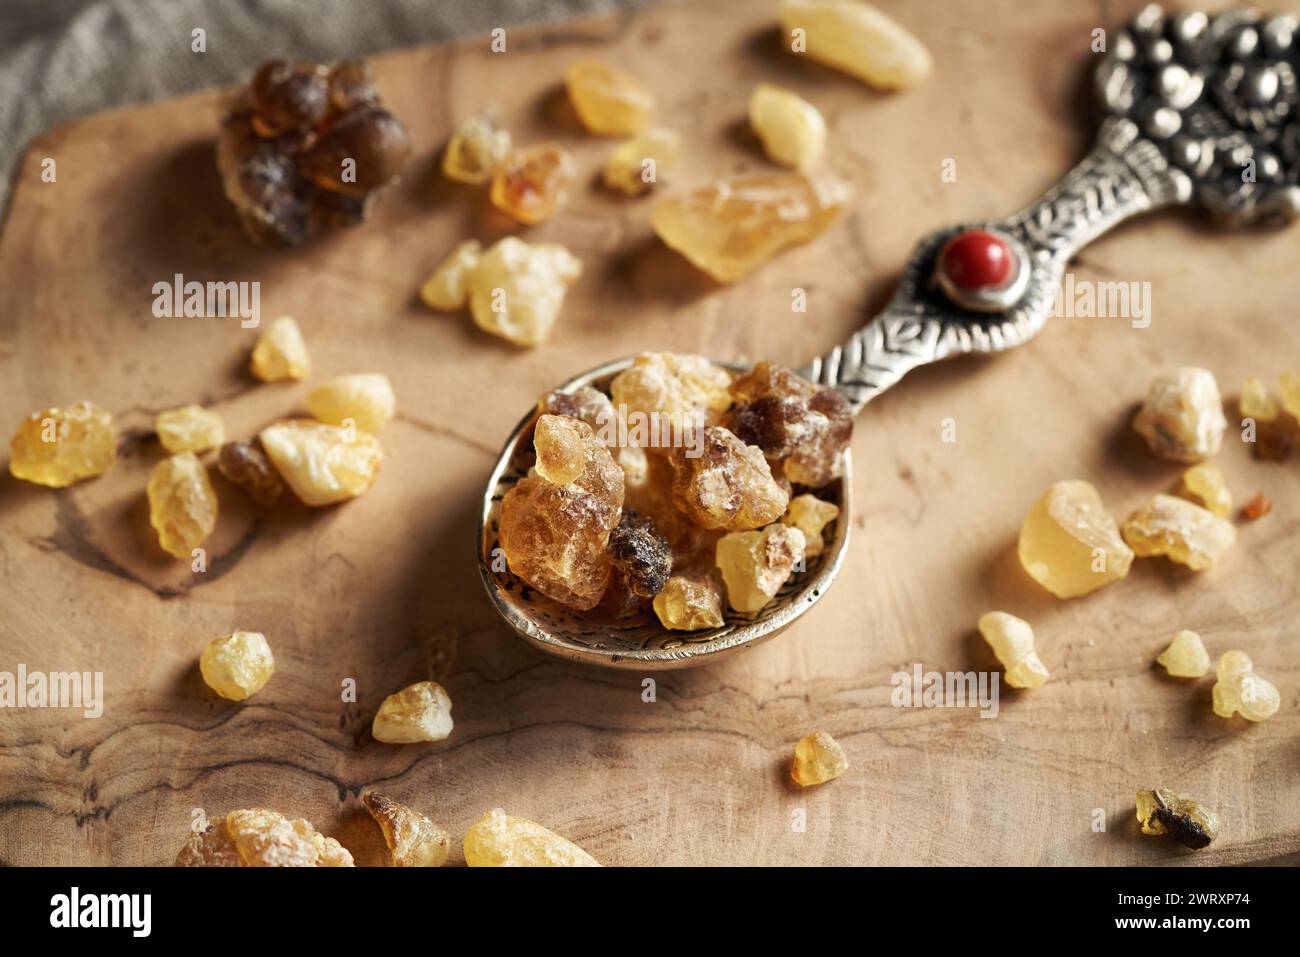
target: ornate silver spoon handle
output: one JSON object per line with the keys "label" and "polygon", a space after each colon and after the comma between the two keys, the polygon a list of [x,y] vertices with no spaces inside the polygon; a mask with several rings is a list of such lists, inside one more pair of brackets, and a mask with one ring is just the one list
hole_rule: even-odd
{"label": "ornate silver spoon handle", "polygon": [[1042,329],[1050,315],[1067,262],[1079,249],[1132,215],[1172,205],[1200,205],[1226,225],[1289,222],[1300,210],[1300,104],[1297,97],[1299,63],[1296,18],[1285,15],[1264,20],[1247,10],[1213,16],[1190,11],[1169,16],[1152,5],[1115,36],[1096,73],[1096,89],[1106,115],[1090,153],[1034,204],[1003,220],[962,224],[931,233],[913,251],[891,303],[848,341],[800,370],[810,380],[841,389],[857,410],[918,365],[964,353],[1000,351],[1024,343]]}

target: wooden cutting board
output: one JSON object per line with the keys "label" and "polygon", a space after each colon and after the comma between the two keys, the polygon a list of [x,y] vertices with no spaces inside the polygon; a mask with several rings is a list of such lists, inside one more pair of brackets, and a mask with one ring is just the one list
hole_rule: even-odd
{"label": "wooden cutting board", "polygon": [[[1127,425],[1153,374],[1179,363],[1211,367],[1229,395],[1252,372],[1271,379],[1300,360],[1294,278],[1300,231],[1219,234],[1193,215],[1165,215],[1125,228],[1082,254],[1075,279],[1150,282],[1153,321],[1060,318],[1018,351],[921,370],[864,410],[853,445],[857,510],[847,563],[832,594],[782,637],[717,667],[656,675],[654,702],[644,700],[642,675],[570,665],[531,650],[494,617],[474,567],[476,506],[495,454],[512,425],[546,386],[614,356],[663,349],[800,364],[845,338],[884,300],[914,241],[941,224],[1009,213],[1038,194],[1086,150],[1091,29],[1121,24],[1137,3],[1092,7],[1035,0],[919,4],[880,3],[921,36],[936,58],[935,76],[919,90],[888,96],[783,51],[769,4],[702,1],[562,27],[509,29],[506,53],[491,53],[486,38],[378,57],[381,92],[411,128],[417,151],[406,178],[367,225],[292,252],[247,244],[221,194],[213,160],[216,92],[78,120],[38,138],[23,161],[0,247],[0,422],[8,431],[32,410],[88,398],[113,411],[121,431],[120,460],[106,476],[59,492],[0,477],[0,669],[103,671],[106,703],[100,719],[53,709],[0,712],[0,859],[9,864],[170,864],[195,814],[263,804],[311,820],[369,864],[382,861],[382,843],[356,797],[368,785],[428,812],[456,837],[492,806],[546,823],[609,864],[990,864],[1295,863],[1300,857],[1297,646],[1300,479],[1295,464],[1256,463],[1233,429],[1218,460],[1241,501],[1262,489],[1277,502],[1274,514],[1247,526],[1223,566],[1198,576],[1160,560],[1138,561],[1128,579],[1082,600],[1057,601],[1021,572],[1013,547],[1024,510],[1053,480],[1086,477],[1121,516],[1177,481],[1179,468],[1152,458]],[[152,286],[179,273],[192,280],[260,280],[263,316],[295,315],[308,338],[316,375],[382,370],[394,381],[401,413],[382,435],[388,461],[367,496],[338,508],[256,510],[219,478],[221,516],[202,575],[161,553],[148,523],[144,484],[162,452],[150,432],[156,411],[195,401],[217,407],[235,437],[300,408],[310,384],[258,385],[244,371],[255,333],[230,320],[154,319]],[[612,197],[595,182],[611,143],[581,133],[559,85],[565,64],[583,54],[622,64],[656,88],[662,123],[680,128],[692,150],[670,189],[769,168],[744,124],[746,97],[758,81],[784,83],[817,104],[830,124],[829,165],[857,186],[852,210],[817,243],[788,252],[731,288],[713,284],[655,241],[647,224],[652,201]],[[440,149],[459,120],[493,107],[522,142],[556,139],[575,151],[583,184],[561,216],[521,235],[566,243],[586,264],[550,343],[524,352],[419,305],[414,293],[433,265],[461,238],[494,240],[509,231],[478,190],[448,183],[436,173]],[[998,715],[891,707],[891,674],[900,669],[959,671],[997,667],[973,627],[993,607],[1030,619],[1053,680],[1037,692],[1006,692]],[[1263,726],[1211,714],[1210,683],[1168,680],[1151,662],[1180,627],[1200,630],[1213,654],[1242,647],[1283,691],[1282,713]],[[442,744],[391,747],[372,741],[368,726],[383,696],[432,674],[455,699],[456,732]],[[202,645],[235,627],[266,632],[279,664],[272,683],[243,706],[214,698],[196,673]],[[1224,836],[1200,854],[1135,833],[1133,790],[1156,784],[1187,791],[1218,809]],[[819,727],[841,740],[854,766],[840,781],[804,792],[785,782],[794,740]],[[791,312],[792,289],[807,290],[807,313]],[[41,181],[43,159],[56,160],[57,181]],[[340,700],[350,677],[359,700]]]}

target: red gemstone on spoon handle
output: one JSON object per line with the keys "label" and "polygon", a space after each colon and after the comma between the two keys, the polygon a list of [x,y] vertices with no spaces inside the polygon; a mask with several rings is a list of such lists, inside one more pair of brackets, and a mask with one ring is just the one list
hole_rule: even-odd
{"label": "red gemstone on spoon handle", "polygon": [[1018,268],[1016,257],[1009,244],[999,236],[983,230],[971,230],[955,236],[946,243],[941,254],[940,268],[953,286],[970,291],[998,289],[1011,282]]}

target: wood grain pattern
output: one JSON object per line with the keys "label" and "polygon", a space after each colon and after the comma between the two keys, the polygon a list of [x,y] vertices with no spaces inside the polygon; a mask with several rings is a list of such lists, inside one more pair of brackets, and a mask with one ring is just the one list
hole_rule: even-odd
{"label": "wood grain pattern", "polygon": [[[1151,376],[1172,363],[1210,366],[1229,393],[1251,372],[1273,378],[1300,355],[1294,311],[1297,231],[1220,235],[1190,213],[1130,225],[1083,253],[1075,279],[1150,282],[1153,322],[1139,330],[1123,319],[1055,319],[1035,342],[998,358],[960,360],[913,374],[863,411],[854,444],[857,513],[847,564],[830,596],[782,637],[719,667],[657,676],[657,701],[643,703],[641,675],[584,669],[534,653],[493,617],[474,568],[475,506],[501,440],[540,390],[600,361],[651,348],[801,363],[847,337],[886,296],[913,243],[932,227],[1011,212],[1040,192],[1085,151],[1089,30],[1118,24],[1137,4],[996,0],[965,4],[886,2],[880,4],[923,37],[938,63],[934,79],[916,91],[886,96],[783,52],[766,4],[697,2],[566,28],[510,30],[508,54],[492,55],[483,41],[395,52],[376,61],[382,91],[410,126],[419,151],[409,174],[368,225],[294,252],[258,251],[240,237],[212,163],[215,93],[76,121],[36,140],[23,163],[0,248],[0,421],[7,430],[33,409],[90,398],[114,412],[122,432],[121,460],[107,476],[59,493],[0,477],[0,669],[103,670],[107,704],[97,721],[56,709],[0,712],[0,859],[9,864],[168,864],[198,807],[210,815],[258,803],[308,818],[373,864],[382,847],[356,796],[368,784],[426,811],[458,835],[494,805],[551,825],[608,864],[1091,864],[1292,862],[1300,861],[1297,466],[1256,463],[1232,431],[1219,461],[1240,499],[1264,489],[1278,504],[1214,571],[1197,576],[1161,561],[1139,561],[1128,579],[1080,601],[1053,600],[1019,570],[1013,544],[1024,509],[1052,480],[1088,477],[1121,516],[1176,480],[1179,469],[1151,458],[1126,425]],[[393,379],[402,412],[382,437],[389,458],[374,490],[340,509],[255,511],[224,483],[208,573],[195,575],[160,552],[147,522],[143,485],[161,451],[149,433],[155,411],[193,401],[215,404],[236,436],[301,406],[307,385],[259,386],[243,372],[253,335],[229,320],[153,319],[151,285],[179,273],[196,280],[260,280],[264,317],[292,313],[304,327],[318,375],[383,370]],[[673,188],[766,167],[743,123],[745,97],[760,79],[787,84],[820,106],[832,130],[829,164],[858,187],[852,211],[816,244],[791,251],[735,287],[714,286],[651,237],[648,201],[622,201],[594,182],[610,143],[580,133],[558,86],[564,65],[581,52],[615,60],[654,83],[663,115],[694,147]],[[437,153],[458,120],[493,106],[522,142],[554,138],[575,150],[584,183],[565,213],[527,235],[570,245],[587,267],[549,344],[521,352],[416,303],[413,292],[435,262],[467,234],[491,241],[508,231],[479,192],[436,176]],[[1032,620],[1054,680],[1036,693],[1007,692],[993,721],[968,710],[901,710],[890,706],[890,674],[917,661],[936,671],[992,668],[973,622],[995,606]],[[1243,647],[1283,692],[1283,712],[1264,726],[1215,718],[1209,684],[1166,680],[1151,663],[1178,627],[1199,629],[1213,653]],[[455,699],[456,733],[444,744],[394,747],[372,742],[368,724],[382,696],[434,673]],[[279,660],[275,679],[244,706],[215,699],[196,674],[202,644],[236,627],[265,631]],[[1215,806],[1228,824],[1220,842],[1197,854],[1135,834],[1133,789],[1156,783],[1184,790]],[[841,781],[801,794],[784,782],[794,739],[820,726],[844,743],[854,767]],[[355,677],[361,700],[342,705],[340,681]],[[791,288],[808,290],[808,313],[791,313]],[[57,183],[40,182],[42,158],[57,159]],[[956,420],[957,442],[941,442],[943,419]],[[944,159],[957,160],[957,182],[940,180]]]}

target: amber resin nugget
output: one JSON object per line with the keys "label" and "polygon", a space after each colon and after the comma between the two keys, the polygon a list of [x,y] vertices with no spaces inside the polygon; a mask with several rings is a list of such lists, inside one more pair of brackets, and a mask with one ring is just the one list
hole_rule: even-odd
{"label": "amber resin nugget", "polygon": [[1187,470],[1183,476],[1183,486],[1187,496],[1198,501],[1208,510],[1221,518],[1225,517],[1231,512],[1233,504],[1232,496],[1222,472],[1215,466],[1202,463]]}
{"label": "amber resin nugget", "polygon": [[62,488],[81,480],[102,475],[115,461],[117,439],[110,414],[92,403],[83,401],[63,408],[55,407],[32,413],[19,427],[11,439],[9,470],[15,478],[54,488]]}
{"label": "amber resin nugget", "polygon": [[307,506],[326,506],[358,496],[369,490],[376,478],[384,456],[377,438],[364,431],[304,420],[286,420],[263,429],[259,434],[261,444],[273,466],[299,499]]}
{"label": "amber resin nugget", "polygon": [[442,167],[444,175],[451,179],[476,185],[486,182],[494,173],[508,154],[511,146],[511,136],[508,130],[499,127],[490,116],[478,116],[467,119],[457,130],[449,142],[444,153]]}
{"label": "amber resin nugget", "polygon": [[1022,523],[1018,545],[1019,560],[1029,575],[1058,597],[1067,598],[1086,594],[1127,575],[1135,554],[1121,537],[1114,519],[1107,513],[1097,489],[1083,480],[1057,482],[1033,504]]}
{"label": "amber resin nugget", "polygon": [[1214,713],[1221,717],[1229,718],[1238,713],[1248,720],[1255,722],[1269,720],[1280,708],[1280,695],[1278,689],[1269,681],[1254,673],[1253,662],[1244,651],[1232,650],[1224,653],[1217,665],[1216,674],[1217,679],[1212,691],[1212,701]]}
{"label": "amber resin nugget", "polygon": [[1180,462],[1199,462],[1218,453],[1227,424],[1217,383],[1212,373],[1204,369],[1193,367],[1184,367],[1158,377],[1151,383],[1145,403],[1133,421],[1133,428],[1145,438],[1152,452],[1160,457]]}
{"label": "amber resin nugget", "polygon": [[674,471],[672,489],[673,499],[678,508],[700,528],[742,531],[762,527],[780,519],[789,503],[789,493],[773,477],[771,469],[761,450],[746,444],[725,428],[709,427],[704,430],[701,454],[693,455],[685,448],[673,448],[669,459]]}
{"label": "amber resin nugget", "polygon": [[633,197],[642,195],[666,180],[679,161],[683,150],[681,136],[673,130],[656,128],[648,130],[621,144],[612,152],[603,170],[603,180],[606,186]]}
{"label": "amber resin nugget", "polygon": [[155,417],[155,431],[163,448],[172,454],[187,451],[198,453],[220,446],[224,440],[224,427],[221,417],[215,411],[195,405],[190,405],[160,413]]}
{"label": "amber resin nugget", "polygon": [[499,536],[510,571],[551,599],[578,610],[587,610],[599,603],[610,578],[611,560],[607,550],[610,534],[620,521],[624,495],[623,472],[587,424],[571,419],[572,427],[581,437],[585,451],[585,465],[580,475],[570,483],[556,484],[538,475],[522,478],[506,493],[501,504]]}
{"label": "amber resin nugget", "polygon": [[627,135],[635,133],[647,125],[655,105],[655,97],[635,77],[602,61],[591,59],[581,59],[570,64],[565,72],[565,82],[568,94],[577,114],[589,131],[603,135]]}
{"label": "amber resin nugget", "polygon": [[665,629],[690,631],[720,627],[724,622],[722,607],[722,591],[718,582],[710,574],[694,575],[675,575],[669,578],[665,585],[655,597],[653,603],[654,612]]}
{"label": "amber resin nugget", "polygon": [[423,680],[385,698],[372,722],[372,734],[375,740],[387,743],[413,743],[444,740],[453,731],[452,702],[445,689],[435,682]]}
{"label": "amber resin nugget", "polygon": [[797,743],[790,777],[797,784],[803,787],[818,785],[838,777],[845,773],[850,765],[841,745],[826,731],[817,731],[807,735]]}
{"label": "amber resin nugget", "polygon": [[260,441],[255,436],[251,441],[239,440],[222,445],[217,461],[218,469],[227,479],[247,493],[256,504],[265,507],[275,503],[284,491],[284,483],[261,448]]}
{"label": "amber resin nugget", "polygon": [[317,420],[329,424],[354,427],[373,434],[379,432],[395,415],[395,395],[387,376],[377,373],[360,373],[335,377],[312,391],[307,398],[307,408]]}
{"label": "amber resin nugget", "polygon": [[978,629],[988,643],[1003,666],[1006,683],[1013,688],[1034,688],[1042,686],[1051,677],[1048,670],[1036,653],[1032,628],[1025,620],[1000,611],[985,613],[978,621]]}
{"label": "amber resin nugget", "polygon": [[234,810],[199,832],[192,832],[176,859],[176,866],[185,867],[221,866],[226,867],[353,867],[352,855],[334,839],[321,835],[307,820],[287,818],[278,812],[261,808]]}
{"label": "amber resin nugget", "polygon": [[254,376],[263,381],[299,380],[307,377],[311,370],[310,360],[300,328],[294,319],[286,316],[276,319],[262,332],[253,350],[251,358],[251,370]]}
{"label": "amber resin nugget", "polygon": [[853,75],[874,87],[888,90],[909,88],[926,79],[932,71],[932,59],[922,43],[897,23],[862,0],[782,0],[779,16],[784,33],[783,41],[795,54],[803,54]]}
{"label": "amber resin nugget", "polygon": [[780,520],[785,524],[794,526],[804,533],[805,541],[805,556],[812,559],[824,550],[824,528],[836,519],[840,511],[836,505],[822,500],[811,494],[804,493],[791,499],[786,513]]}
{"label": "amber resin nugget", "polygon": [[1123,537],[1138,557],[1163,556],[1198,571],[1205,570],[1215,564],[1236,540],[1236,530],[1230,522],[1191,502],[1181,498],[1161,494],[1129,516],[1122,528]]}
{"label": "amber resin nugget", "polygon": [[1185,678],[1200,678],[1208,673],[1211,661],[1209,655],[1199,634],[1193,631],[1184,629],[1177,633],[1168,648],[1157,657],[1156,661],[1164,667],[1170,676]]}
{"label": "amber resin nugget", "polygon": [[490,193],[491,202],[504,213],[523,225],[535,225],[549,218],[566,203],[576,177],[576,168],[568,151],[553,142],[511,151],[495,172]]}
{"label": "amber resin nugget", "polygon": [[446,861],[449,849],[449,835],[444,829],[422,814],[375,791],[368,791],[362,794],[362,801],[382,832],[389,850],[393,865],[401,867],[439,867]]}
{"label": "amber resin nugget", "polygon": [[213,639],[204,649],[200,658],[200,670],[205,683],[221,697],[236,701],[245,700],[265,686],[273,675],[275,664],[271,649],[264,635],[256,632],[236,631],[232,634]]}
{"label": "amber resin nugget", "polygon": [[778,523],[759,531],[732,532],[719,540],[716,547],[716,563],[726,586],[728,601],[732,609],[741,613],[757,612],[767,605],[795,571],[803,569],[805,541],[802,531],[792,526]]}
{"label": "amber resin nugget", "polygon": [[702,356],[672,353],[645,353],[636,357],[632,364],[612,380],[610,388],[612,403],[627,425],[629,442],[647,449],[661,451],[675,444],[689,445],[703,426],[715,424],[732,402],[730,373]]}
{"label": "amber resin nugget", "polygon": [[501,808],[487,811],[466,833],[463,846],[466,863],[472,867],[584,867],[601,866],[591,856],[576,845],[539,824],[522,818],[507,815]]}
{"label": "amber resin nugget", "polygon": [[831,224],[850,199],[849,185],[828,173],[762,174],[732,182],[719,182],[659,201],[652,214],[652,227],[665,244],[682,254],[693,264],[720,282],[735,282],[784,248],[813,240]]}
{"label": "amber resin nugget", "polygon": [[751,125],[759,136],[769,157],[778,164],[799,169],[807,169],[818,161],[824,153],[827,133],[825,122],[816,107],[793,92],[767,83],[762,83],[756,87],[749,100],[749,117]]}
{"label": "amber resin nugget", "polygon": [[162,549],[177,558],[191,558],[193,551],[209,537],[215,528],[218,511],[218,502],[205,467],[192,452],[183,452],[157,463],[151,475],[146,489],[150,510],[150,521],[157,533]]}
{"label": "amber resin nugget", "polygon": [[582,263],[562,245],[548,243],[530,244],[509,235],[484,252],[468,275],[467,284],[470,309],[475,323],[483,330],[522,346],[536,346],[549,336],[561,310],[568,287],[578,279],[582,271]]}

